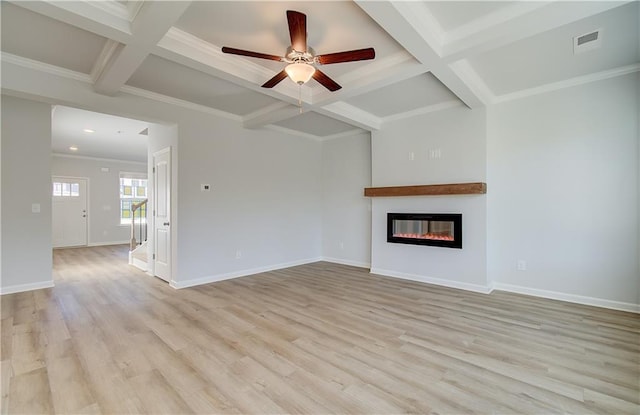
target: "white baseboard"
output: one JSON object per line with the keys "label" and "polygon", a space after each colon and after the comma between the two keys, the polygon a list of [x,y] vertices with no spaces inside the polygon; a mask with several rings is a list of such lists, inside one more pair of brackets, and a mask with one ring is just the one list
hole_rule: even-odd
{"label": "white baseboard", "polygon": [[370,273],[385,276],[409,280],[442,286],[487,294],[492,291],[492,286],[487,286],[474,284],[431,277],[394,271],[375,268],[371,268]]}
{"label": "white baseboard", "polygon": [[51,281],[46,281],[34,283],[14,285],[6,287],[0,287],[0,295],[10,294],[35,290],[42,289],[50,288],[54,287],[54,283],[51,279]]}
{"label": "white baseboard", "polygon": [[277,264],[245,270],[241,270],[223,274],[219,274],[200,278],[183,281],[172,281],[168,284],[175,289],[179,289],[191,287],[225,280],[247,276],[291,267],[301,265],[317,262],[322,260],[322,258],[316,258],[307,259]]}
{"label": "white baseboard", "polygon": [[129,244],[131,242],[128,240],[124,241],[118,241],[98,242],[92,242],[87,245],[89,247],[105,246]]}
{"label": "white baseboard", "polygon": [[357,261],[354,261],[346,259],[342,259],[330,257],[322,257],[322,261],[351,266],[363,268],[370,268],[370,263],[366,263]]}
{"label": "white baseboard", "polygon": [[133,257],[132,257],[129,263],[131,265],[145,272],[147,272],[147,262],[145,262],[137,258]]}
{"label": "white baseboard", "polygon": [[507,284],[493,282],[493,289],[496,290],[528,295],[586,305],[636,313],[640,313],[640,304],[627,303],[591,297],[552,291]]}

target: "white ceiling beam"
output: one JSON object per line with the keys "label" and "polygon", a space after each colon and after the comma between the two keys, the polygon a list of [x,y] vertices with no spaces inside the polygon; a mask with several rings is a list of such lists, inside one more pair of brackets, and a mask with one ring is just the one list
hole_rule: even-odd
{"label": "white ceiling beam", "polygon": [[243,127],[251,129],[256,129],[269,124],[274,124],[280,121],[294,117],[300,114],[300,108],[284,102],[277,102],[267,107],[257,111],[244,117],[243,118]]}
{"label": "white ceiling beam", "polygon": [[[222,53],[221,48],[174,27],[161,39],[153,53],[165,59],[236,84],[246,88],[292,104],[298,103],[300,92],[296,84],[283,82],[274,88],[267,89],[259,86],[276,74],[270,70],[249,60]],[[302,89],[302,100],[308,104],[311,100],[311,93],[307,87]]]}
{"label": "white ceiling beam", "polygon": [[123,43],[129,42],[131,38],[131,27],[128,10],[125,6],[115,1],[110,2],[94,1],[46,1],[13,1],[15,5],[85,30],[92,33]]}
{"label": "white ceiling beam", "polygon": [[462,79],[442,60],[438,51],[443,46],[437,43],[442,34],[435,34],[433,28],[429,28],[425,23],[430,17],[428,10],[423,4],[418,2],[378,1],[356,0],[357,4],[403,47],[429,69],[431,73],[435,76],[461,100],[470,108],[482,107],[485,103],[475,92],[473,88]]}
{"label": "white ceiling beam", "polygon": [[381,119],[365,111],[344,102],[335,102],[322,107],[314,107],[313,111],[318,113],[368,131],[380,129],[382,123]]}
{"label": "white ceiling beam", "polygon": [[112,54],[95,81],[94,88],[97,92],[113,96],[127,81],[166,34],[191,3],[189,1],[171,2],[154,2],[144,2],[131,24],[132,38],[125,46]]}
{"label": "white ceiling beam", "polygon": [[552,2],[517,2],[506,8],[490,14],[446,34],[442,57],[447,62],[453,62],[471,57],[506,45],[571,23],[620,6],[629,1],[589,1],[583,2],[561,1]]}

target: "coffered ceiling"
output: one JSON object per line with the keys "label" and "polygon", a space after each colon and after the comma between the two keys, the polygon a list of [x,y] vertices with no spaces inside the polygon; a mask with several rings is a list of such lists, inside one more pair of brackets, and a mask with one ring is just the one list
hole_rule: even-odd
{"label": "coffered ceiling", "polygon": [[[266,1],[2,1],[2,65],[7,63],[88,82],[98,94],[134,94],[210,112],[239,121],[247,128],[268,128],[315,139],[336,138],[360,129],[377,130],[387,122],[461,105],[473,109],[524,96],[640,70],[639,26],[640,10],[638,1],[533,1],[310,1],[288,2]],[[377,51],[375,60],[321,66],[323,71],[344,87],[332,93],[313,80],[301,87],[286,79],[271,90],[260,86],[283,68],[284,63],[221,53],[222,45],[282,56],[290,43],[285,10],[296,10],[307,14],[308,43],[319,54],[371,47]],[[599,46],[583,53],[574,53],[574,38],[598,30]],[[3,92],[12,93],[10,80],[3,77]]]}

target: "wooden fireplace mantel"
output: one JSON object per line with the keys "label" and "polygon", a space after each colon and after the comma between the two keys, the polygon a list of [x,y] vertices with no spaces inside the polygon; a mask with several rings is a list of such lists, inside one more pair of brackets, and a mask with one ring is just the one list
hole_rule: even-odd
{"label": "wooden fireplace mantel", "polygon": [[465,183],[447,184],[425,185],[399,186],[387,187],[372,187],[364,189],[364,196],[369,197],[387,197],[410,196],[452,195],[479,194],[486,194],[487,188],[486,183],[480,182],[474,183]]}

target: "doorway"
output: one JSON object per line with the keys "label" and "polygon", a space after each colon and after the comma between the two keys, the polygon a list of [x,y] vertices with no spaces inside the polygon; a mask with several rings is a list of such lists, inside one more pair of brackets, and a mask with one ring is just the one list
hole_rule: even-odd
{"label": "doorway", "polygon": [[52,176],[52,243],[54,248],[83,246],[87,246],[88,238],[88,205],[87,201],[88,187],[88,179],[84,178],[75,178]]}

